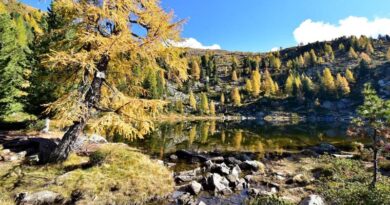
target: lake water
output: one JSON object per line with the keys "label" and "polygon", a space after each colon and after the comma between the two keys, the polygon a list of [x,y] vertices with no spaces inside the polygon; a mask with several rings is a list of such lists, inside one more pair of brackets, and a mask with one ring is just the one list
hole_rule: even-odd
{"label": "lake water", "polygon": [[[146,153],[161,159],[174,152],[181,149],[200,152],[210,152],[214,151],[223,152],[238,152],[273,153],[296,152],[308,147],[317,145],[321,143],[329,143],[334,145],[343,149],[349,149],[352,142],[364,140],[346,136],[347,124],[313,124],[303,123],[291,125],[273,125],[253,120],[254,121],[208,121],[188,122],[166,123],[160,124],[155,131],[144,139],[128,142],[132,146],[136,147],[142,150]],[[115,141],[123,141],[120,139],[112,139]]]}

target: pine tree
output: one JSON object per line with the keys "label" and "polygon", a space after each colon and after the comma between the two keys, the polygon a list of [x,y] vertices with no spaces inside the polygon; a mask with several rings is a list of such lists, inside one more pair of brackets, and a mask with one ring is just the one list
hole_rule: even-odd
{"label": "pine tree", "polygon": [[201,70],[198,63],[196,63],[198,62],[194,60],[193,62],[192,60],[191,67],[191,75],[193,78],[193,79],[197,81],[200,80],[201,74]]}
{"label": "pine tree", "polygon": [[368,64],[368,65],[372,63],[372,58],[371,60],[370,56],[363,52],[362,52],[359,57],[361,58],[361,60]]}
{"label": "pine tree", "polygon": [[201,99],[200,106],[199,111],[200,109],[201,114],[208,114],[209,112],[209,106],[208,99],[206,93],[201,93]]}
{"label": "pine tree", "polygon": [[305,63],[305,61],[302,55],[301,54],[298,58],[298,64],[300,67],[304,67]]}
{"label": "pine tree", "polygon": [[240,93],[238,88],[234,88],[232,91],[231,96],[233,104],[233,105],[238,106],[242,105],[241,104],[241,98]]}
{"label": "pine tree", "polygon": [[260,73],[258,69],[256,69],[256,70],[252,72],[251,78],[252,86],[252,96],[254,97],[258,97],[260,95],[261,83],[261,77]]}
{"label": "pine tree", "polygon": [[223,92],[220,97],[220,103],[222,106],[225,105],[225,97]]}
{"label": "pine tree", "polygon": [[353,47],[350,47],[348,54],[348,57],[351,59],[357,59],[358,57],[358,55],[355,51]]}
{"label": "pine tree", "polygon": [[340,51],[344,51],[345,49],[345,47],[343,43],[340,43],[338,47],[339,52]]}
{"label": "pine tree", "polygon": [[233,71],[238,69],[238,61],[236,57],[234,55],[232,58],[232,62],[231,66]]}
{"label": "pine tree", "polygon": [[215,105],[214,101],[211,101],[210,106],[210,115],[215,115],[216,113]]}
{"label": "pine tree", "polygon": [[197,110],[197,103],[194,95],[192,91],[190,91],[189,96],[189,103],[190,107],[194,110]]}
{"label": "pine tree", "polygon": [[26,26],[23,18],[20,14],[19,16],[17,16],[15,20],[16,24],[17,41],[20,46],[26,47],[28,44],[28,36]]}
{"label": "pine tree", "polygon": [[28,80],[31,73],[30,66],[31,66],[30,57],[31,52],[27,45],[25,37],[23,37],[26,33],[17,33],[26,31],[24,30],[19,30],[17,24],[12,19],[9,13],[5,11],[0,14],[0,67],[0,116],[4,117],[16,113],[21,113],[25,111],[27,91],[27,88],[31,85]]}
{"label": "pine tree", "polygon": [[[333,49],[332,49],[331,45],[330,45],[326,43],[324,47],[325,54],[329,54],[333,53]],[[339,46],[342,45],[341,43]]]}
{"label": "pine tree", "polygon": [[294,77],[291,73],[286,80],[285,87],[285,93],[291,96],[292,94],[293,96],[294,82]]}
{"label": "pine tree", "polygon": [[245,90],[249,93],[251,93],[253,91],[252,87],[252,83],[250,79],[246,79],[246,81]]}
{"label": "pine tree", "polygon": [[236,71],[237,70],[233,70],[231,79],[233,80],[231,81],[237,82],[238,80],[238,79]]}
{"label": "pine tree", "polygon": [[145,87],[148,91],[148,96],[152,99],[159,99],[161,96],[159,92],[158,84],[157,79],[156,73],[154,72],[150,72],[147,78],[145,83]]}
{"label": "pine tree", "polygon": [[374,53],[374,49],[370,41],[368,44],[367,42],[366,49],[365,50],[367,54],[371,54]]}
{"label": "pine tree", "polygon": [[331,72],[329,68],[325,68],[323,72],[322,81],[322,85],[324,89],[324,90],[331,94],[334,94],[336,89],[336,86],[334,81],[334,77],[333,77]]}
{"label": "pine tree", "polygon": [[264,75],[263,82],[263,86],[262,86],[265,93],[265,96],[268,96],[272,94],[275,94],[275,87],[274,82],[268,70],[265,70]]}
{"label": "pine tree", "polygon": [[281,66],[281,60],[277,57],[276,57],[273,55],[272,54],[269,58],[270,63],[270,67],[275,68],[277,70],[279,70]]}
{"label": "pine tree", "polygon": [[317,63],[317,56],[313,48],[312,50],[311,48],[310,53],[310,62],[312,66],[316,65]]}
{"label": "pine tree", "polygon": [[356,82],[353,74],[351,70],[348,68],[346,71],[345,76],[349,83],[355,83]]}

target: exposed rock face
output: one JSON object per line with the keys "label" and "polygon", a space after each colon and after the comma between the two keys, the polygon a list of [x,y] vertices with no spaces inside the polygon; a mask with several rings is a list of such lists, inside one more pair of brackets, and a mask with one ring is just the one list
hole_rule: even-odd
{"label": "exposed rock face", "polygon": [[311,195],[307,197],[302,200],[299,204],[300,205],[325,205],[325,203],[321,196],[315,195]]}
{"label": "exposed rock face", "polygon": [[41,191],[34,193],[30,194],[26,193],[21,193],[17,195],[16,200],[16,204],[19,205],[32,205],[30,204],[37,205],[46,205],[50,204],[51,205],[62,204],[64,201],[64,197],[57,193],[49,191]]}

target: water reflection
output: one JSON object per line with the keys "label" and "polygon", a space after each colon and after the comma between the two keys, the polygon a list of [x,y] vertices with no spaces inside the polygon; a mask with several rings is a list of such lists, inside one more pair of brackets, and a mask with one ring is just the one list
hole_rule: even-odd
{"label": "water reflection", "polygon": [[284,126],[275,126],[260,124],[253,121],[241,122],[234,122],[200,121],[202,122],[186,122],[161,124],[156,131],[145,138],[145,139],[127,143],[143,150],[152,155],[157,155],[162,158],[167,153],[172,153],[179,149],[184,149],[196,151],[223,151],[256,152],[261,157],[268,152],[279,153],[299,151],[303,148],[316,145],[323,142],[331,143],[335,145],[343,146],[347,146],[353,141],[359,140],[350,138],[345,135],[347,125],[325,125],[303,124]]}

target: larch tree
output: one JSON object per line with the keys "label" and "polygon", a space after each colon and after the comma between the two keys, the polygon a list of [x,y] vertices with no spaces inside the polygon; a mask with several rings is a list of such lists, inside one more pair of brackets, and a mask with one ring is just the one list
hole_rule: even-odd
{"label": "larch tree", "polygon": [[208,98],[206,94],[207,93],[201,93],[201,97],[200,106],[199,111],[200,109],[201,114],[208,114],[210,109],[209,107]]}
{"label": "larch tree", "polygon": [[245,90],[249,93],[251,93],[253,91],[252,87],[252,83],[250,79],[246,79]]}
{"label": "larch tree", "polygon": [[322,82],[323,89],[327,92],[331,94],[334,94],[336,90],[336,86],[335,83],[334,78],[329,68],[325,68],[323,71]]}
{"label": "larch tree", "polygon": [[201,70],[197,61],[195,60],[193,60],[191,64],[191,75],[193,78],[193,79],[197,81],[200,80],[201,74]]}
{"label": "larch tree", "polygon": [[261,77],[260,73],[258,69],[257,69],[253,71],[252,72],[251,78],[252,86],[252,96],[254,97],[258,97],[260,95],[261,89],[260,91],[261,87]]}
{"label": "larch tree", "polygon": [[389,60],[390,60],[390,47],[387,51],[386,55],[386,59]]}
{"label": "larch tree", "polygon": [[367,54],[371,54],[374,53],[374,49],[371,42],[368,42],[366,46],[366,49],[365,50]]}
{"label": "larch tree", "polygon": [[[27,89],[30,85],[29,79],[31,72],[31,50],[28,48],[26,36],[26,31],[23,19],[17,18],[16,23],[6,9],[1,9],[0,14],[0,116],[4,117],[17,113],[23,113],[25,110],[26,102],[26,98],[28,94]],[[4,7],[3,3],[0,2],[0,7]]]}
{"label": "larch tree", "polygon": [[211,101],[209,108],[210,112],[209,110],[210,115],[215,115],[216,114],[216,110],[214,101]]}
{"label": "larch tree", "polygon": [[348,57],[351,59],[357,59],[358,57],[358,55],[355,51],[353,47],[350,47],[348,54]]}
{"label": "larch tree", "polygon": [[348,68],[346,71],[345,76],[349,83],[355,83],[356,81],[354,76],[351,70]]}
{"label": "larch tree", "polygon": [[293,96],[294,84],[294,77],[291,73],[287,78],[285,84],[285,93],[291,96],[292,94]]}
{"label": "larch tree", "polygon": [[239,81],[238,80],[237,74],[236,70],[233,70],[232,73],[231,80],[235,82]]}
{"label": "larch tree", "polygon": [[241,104],[241,98],[239,90],[236,86],[232,91],[231,94],[232,101],[234,106],[240,106]]}
{"label": "larch tree", "polygon": [[275,93],[275,87],[273,79],[272,79],[271,75],[267,69],[266,69],[264,73],[263,82],[262,86],[264,91],[265,96],[270,96],[270,95]]}
{"label": "larch tree", "polygon": [[[43,57],[42,61],[46,68],[56,71],[67,71],[61,77],[63,90],[66,90],[58,100],[48,105],[46,112],[55,113],[55,118],[68,128],[59,144],[47,159],[39,159],[45,162],[56,162],[65,160],[78,137],[83,131],[87,123],[91,122],[90,126],[93,131],[106,135],[121,135],[127,139],[141,138],[153,129],[152,117],[158,114],[166,102],[159,100],[146,100],[135,97],[142,90],[139,85],[144,79],[134,78],[133,69],[138,66],[154,69],[167,69],[179,79],[186,79],[186,73],[187,62],[181,58],[178,49],[173,49],[170,42],[179,40],[179,33],[181,22],[173,22],[173,13],[167,13],[161,8],[158,0],[104,0],[97,2],[86,0],[75,1],[71,0],[55,0],[52,4],[51,12],[61,17],[61,24],[51,30],[46,37],[53,39],[49,47],[49,52]],[[124,88],[119,85],[130,85]]]}
{"label": "larch tree", "polygon": [[194,95],[192,91],[190,91],[189,96],[189,103],[190,107],[194,110],[197,110],[197,103]]}
{"label": "larch tree", "polygon": [[342,74],[338,73],[336,76],[336,85],[339,92],[343,95],[344,95],[344,96],[349,94],[350,93],[350,89],[349,84],[346,78],[340,75]]}
{"label": "larch tree", "polygon": [[222,106],[225,105],[225,97],[223,92],[220,97],[220,102]]}
{"label": "larch tree", "polygon": [[340,51],[344,51],[345,49],[345,47],[343,43],[340,43],[338,47],[339,52]]}

